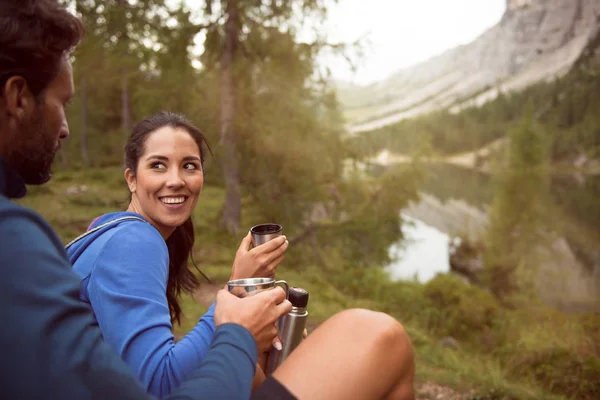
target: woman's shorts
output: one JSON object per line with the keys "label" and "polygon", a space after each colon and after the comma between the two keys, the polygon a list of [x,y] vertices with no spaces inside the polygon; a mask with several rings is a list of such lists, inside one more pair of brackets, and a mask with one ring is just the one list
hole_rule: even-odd
{"label": "woman's shorts", "polygon": [[296,397],[292,394],[278,381],[274,377],[270,376],[254,391],[250,400],[296,400]]}

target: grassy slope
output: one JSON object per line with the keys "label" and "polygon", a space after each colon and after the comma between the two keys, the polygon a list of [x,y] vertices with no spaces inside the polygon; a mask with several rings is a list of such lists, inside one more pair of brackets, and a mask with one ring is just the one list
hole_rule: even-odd
{"label": "grassy slope", "polygon": [[[351,307],[366,307],[389,312],[401,319],[411,336],[417,351],[417,373],[419,381],[432,381],[452,386],[463,392],[474,390],[479,393],[490,393],[495,390],[508,398],[527,399],[560,399],[565,397],[551,395],[538,387],[529,379],[508,379],[506,370],[492,354],[473,349],[468,344],[462,345],[456,350],[438,346],[438,340],[424,328],[419,315],[427,310],[421,310],[420,297],[413,294],[422,292],[422,285],[414,283],[388,283],[377,272],[369,273],[373,281],[365,281],[363,277],[352,276],[352,272],[337,278],[348,281],[358,280],[362,288],[358,293],[343,292],[326,277],[326,273],[317,266],[308,266],[302,271],[285,270],[285,261],[278,271],[278,278],[306,288],[311,293],[310,314],[311,324],[317,324],[336,312]],[[126,208],[127,195],[121,173],[116,167],[99,170],[58,174],[47,186],[30,188],[30,195],[20,202],[40,212],[56,229],[65,243],[85,230],[91,219],[100,214]],[[205,187],[194,216],[196,224],[197,237],[195,258],[204,272],[216,282],[224,282],[229,275],[229,269],[236,249],[241,238],[229,238],[213,228],[224,197],[223,191],[215,187]],[[183,307],[186,317],[181,327],[176,328],[177,333],[186,333],[207,308],[194,302],[190,295],[185,295]],[[88,188],[79,194],[67,195],[67,188],[84,185]],[[251,206],[244,209],[244,220],[251,220]],[[499,399],[503,397],[491,394],[472,398]],[[407,308],[414,310],[409,315]],[[242,226],[250,226],[243,221]]]}

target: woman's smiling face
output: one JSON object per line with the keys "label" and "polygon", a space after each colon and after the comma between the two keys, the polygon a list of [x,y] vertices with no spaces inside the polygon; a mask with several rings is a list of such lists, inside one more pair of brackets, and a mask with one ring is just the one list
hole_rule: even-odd
{"label": "woman's smiling face", "polygon": [[197,203],[203,184],[204,179],[200,149],[198,145],[189,133],[183,128],[176,128],[165,126],[149,134],[144,143],[144,150],[137,163],[137,171],[126,170],[125,175],[132,197],[128,210],[140,214],[156,227],[165,240],[170,236],[177,227],[181,225],[189,218]]}

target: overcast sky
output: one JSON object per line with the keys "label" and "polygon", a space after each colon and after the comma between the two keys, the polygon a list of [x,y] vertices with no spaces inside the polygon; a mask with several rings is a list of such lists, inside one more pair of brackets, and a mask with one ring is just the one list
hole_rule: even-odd
{"label": "overcast sky", "polygon": [[[416,64],[451,48],[470,42],[487,29],[499,21],[505,9],[506,0],[339,0],[338,4],[331,7],[328,21],[323,28],[331,42],[352,42],[358,38],[364,38],[365,55],[357,64],[358,68],[354,73],[343,59],[325,58],[321,61],[330,68],[335,79],[344,80],[360,84],[365,84],[384,79],[392,73],[402,68]],[[194,11],[199,12],[203,0],[185,0]]]}
{"label": "overcast sky", "polygon": [[399,69],[416,64],[451,48],[470,42],[487,29],[498,22],[505,10],[506,0],[340,0],[338,5],[331,8],[327,29],[329,37],[333,40],[350,41],[366,35],[368,39],[366,53],[355,74],[351,71],[342,60],[328,62],[335,78],[365,84],[383,79]]}

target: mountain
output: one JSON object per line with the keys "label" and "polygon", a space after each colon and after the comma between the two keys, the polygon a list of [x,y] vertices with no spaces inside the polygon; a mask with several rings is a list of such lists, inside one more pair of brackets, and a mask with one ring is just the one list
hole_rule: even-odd
{"label": "mountain", "polygon": [[519,90],[541,80],[548,80],[567,73],[598,34],[600,26],[600,0],[507,0],[506,10],[500,22],[486,31],[469,44],[457,47],[420,64],[399,71],[383,81],[362,87],[345,83],[338,83],[338,95],[349,119],[348,130],[353,133],[373,130],[424,113],[446,107],[457,109],[467,106],[481,104],[496,97],[499,92]]}

